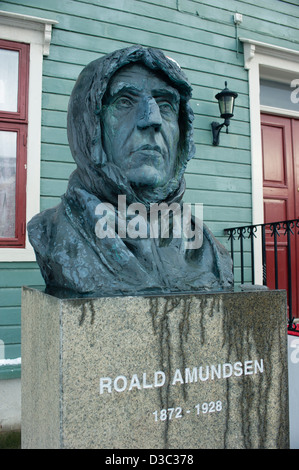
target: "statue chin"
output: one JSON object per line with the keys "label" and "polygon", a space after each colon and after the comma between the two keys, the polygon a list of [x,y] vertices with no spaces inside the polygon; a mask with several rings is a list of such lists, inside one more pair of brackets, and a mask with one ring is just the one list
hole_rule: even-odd
{"label": "statue chin", "polygon": [[163,172],[152,166],[147,165],[143,165],[139,168],[130,169],[127,174],[127,178],[133,187],[138,188],[149,188],[147,189],[153,188],[153,189],[164,185],[168,179]]}

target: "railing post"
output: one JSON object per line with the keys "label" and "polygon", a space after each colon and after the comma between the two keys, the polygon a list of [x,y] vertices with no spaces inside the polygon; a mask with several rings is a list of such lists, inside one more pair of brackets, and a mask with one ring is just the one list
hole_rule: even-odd
{"label": "railing post", "polygon": [[236,230],[234,229],[229,230],[231,229],[227,230],[229,234],[229,238],[231,247],[231,256],[233,265],[234,267],[234,243],[233,243],[235,238],[234,237],[235,232],[236,234]]}
{"label": "railing post", "polygon": [[280,230],[280,224],[279,222],[275,222],[275,223],[270,224],[270,230],[272,230],[271,236],[274,236],[274,250],[275,270],[275,288],[277,291],[278,287],[278,267],[277,248],[277,235],[280,236],[278,230]]}
{"label": "railing post", "polygon": [[244,236],[242,231],[247,230],[243,227],[239,227],[237,230],[237,231],[239,235],[240,244],[241,268],[241,284],[244,284],[244,257],[243,240]]}
{"label": "railing post", "polygon": [[290,233],[294,234],[292,230],[294,226],[294,222],[292,221],[286,221],[283,225],[285,229],[285,234],[287,234],[287,254],[288,276],[288,295],[289,317],[289,326],[292,327],[293,322],[292,301],[292,276],[291,255],[291,250]]}
{"label": "railing post", "polygon": [[267,275],[266,256],[266,240],[265,229],[265,225],[264,223],[261,227],[262,239],[262,267],[263,281],[263,285],[267,286]]}
{"label": "railing post", "polygon": [[251,226],[249,226],[248,229],[247,228],[249,234],[251,247],[251,272],[252,284],[255,284],[255,272],[254,253],[254,237],[256,237],[255,233],[253,233],[257,231],[257,226],[253,225]]}

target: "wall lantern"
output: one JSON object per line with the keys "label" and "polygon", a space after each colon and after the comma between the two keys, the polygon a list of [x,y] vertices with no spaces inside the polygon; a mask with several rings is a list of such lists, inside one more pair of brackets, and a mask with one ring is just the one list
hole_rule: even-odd
{"label": "wall lantern", "polygon": [[225,88],[214,97],[218,100],[221,118],[224,118],[224,123],[220,124],[217,122],[213,122],[211,123],[213,138],[213,145],[219,145],[219,138],[220,132],[223,126],[226,126],[226,133],[228,133],[228,127],[230,123],[230,118],[234,117],[233,116],[235,98],[239,95],[237,93],[232,91],[227,88],[227,82],[225,82]]}

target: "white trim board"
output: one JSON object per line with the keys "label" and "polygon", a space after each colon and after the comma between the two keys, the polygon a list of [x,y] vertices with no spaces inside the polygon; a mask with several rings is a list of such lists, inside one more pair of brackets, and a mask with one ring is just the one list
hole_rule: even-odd
{"label": "white trim board", "polygon": [[[290,80],[299,78],[299,51],[269,44],[242,37],[238,39],[243,43],[244,49],[244,68],[248,70],[249,89],[250,111],[251,148],[252,188],[252,224],[260,224],[264,222],[263,201],[263,176],[262,159],[261,126],[260,113],[262,109],[260,102],[260,78],[266,78],[267,73],[271,72],[272,80],[285,81],[288,76]],[[255,272],[256,283],[262,283],[262,262],[261,249],[255,243],[256,274]],[[271,107],[267,107],[267,112],[270,112]],[[273,107],[274,114],[277,108]],[[288,110],[287,115],[290,115]]]}

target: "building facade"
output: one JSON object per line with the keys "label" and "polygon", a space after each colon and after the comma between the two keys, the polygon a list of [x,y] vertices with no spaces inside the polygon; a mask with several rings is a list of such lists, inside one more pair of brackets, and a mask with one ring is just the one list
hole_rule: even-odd
{"label": "building facade", "polygon": [[[192,106],[195,114],[194,129],[196,156],[189,163],[186,174],[185,202],[202,203],[204,221],[220,241],[229,248],[229,242],[224,232],[225,228],[262,223],[279,213],[279,220],[296,219],[299,215],[299,0],[228,0],[224,3],[220,0],[54,0],[13,0],[0,2],[0,70],[0,119],[0,386],[12,379],[18,384],[21,372],[21,289],[22,285],[41,286],[43,281],[26,233],[26,224],[34,214],[58,204],[66,188],[69,176],[75,167],[68,145],[66,127],[67,106],[70,94],[80,71],[91,61],[114,50],[134,44],[158,48],[178,62],[190,80],[193,90]],[[211,121],[221,121],[215,95],[224,88],[226,80],[230,89],[238,93],[228,135],[221,131],[219,146],[212,145]],[[245,251],[245,282],[250,276],[250,254]],[[240,258],[234,259],[236,281],[240,279]],[[256,266],[256,283],[261,283],[261,267]],[[299,266],[299,247],[293,257]],[[257,248],[256,257],[261,256]]]}

